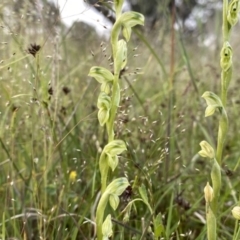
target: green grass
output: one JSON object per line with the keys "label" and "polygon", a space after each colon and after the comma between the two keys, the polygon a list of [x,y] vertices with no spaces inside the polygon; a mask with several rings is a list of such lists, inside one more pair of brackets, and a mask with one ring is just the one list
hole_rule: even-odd
{"label": "green grass", "polygon": [[[0,231],[1,239],[92,239],[95,233],[95,213],[100,191],[100,176],[98,168],[98,160],[102,149],[107,142],[106,131],[98,125],[96,104],[99,87],[95,80],[87,77],[89,69],[95,65],[108,66],[110,47],[106,40],[107,56],[105,58],[100,45],[103,40],[93,34],[78,33],[80,39],[74,38],[62,26],[58,37],[49,34],[50,30],[42,27],[43,20],[34,28],[31,22],[24,17],[21,21],[21,29],[0,18],[0,25],[5,27],[0,29],[1,42],[8,43],[0,45],[0,61],[5,60],[0,65],[0,87],[1,91],[0,112],[0,203]],[[117,138],[122,139],[126,142],[128,151],[120,158],[120,163],[115,176],[127,176],[133,188],[131,199],[139,197],[138,189],[143,183],[146,187],[150,204],[156,214],[161,213],[165,233],[160,237],[167,239],[206,239],[204,188],[206,181],[210,179],[210,163],[196,155],[200,149],[199,142],[204,139],[215,145],[217,129],[214,118],[206,120],[204,116],[205,102],[199,98],[206,89],[219,93],[220,79],[219,54],[204,47],[198,47],[196,38],[192,41],[184,38],[182,42],[176,32],[175,45],[174,93],[171,106],[168,86],[169,72],[171,59],[170,32],[163,34],[164,29],[159,28],[157,33],[142,33],[135,35],[129,45],[129,68],[121,78],[122,97],[115,127]],[[219,205],[220,211],[218,231],[219,239],[230,239],[234,232],[235,222],[231,214],[231,210],[238,196],[239,128],[239,104],[238,89],[240,84],[236,70],[229,91],[228,111],[230,126],[222,163],[223,175],[221,197]],[[127,198],[122,197],[119,209],[114,215],[114,239],[153,239],[147,228],[152,226],[152,217],[144,203],[137,202],[131,212],[129,223],[122,223],[123,217],[120,213],[126,205]],[[27,54],[25,50],[34,42],[43,46],[36,58]],[[234,60],[234,69],[239,69],[237,58],[239,51],[237,37],[233,36]],[[76,179],[70,180],[70,171],[77,171]],[[233,171],[233,176],[227,175],[227,169]],[[47,93],[51,85],[54,95]],[[134,74],[136,68],[144,74]],[[7,34],[10,26],[14,34]],[[18,19],[17,15],[12,14],[12,19]],[[170,118],[172,126],[168,132]],[[27,5],[21,11],[27,11]],[[194,86],[193,80],[197,86],[198,92]],[[137,46],[137,51],[130,51]],[[232,190],[236,191],[234,196]]]}

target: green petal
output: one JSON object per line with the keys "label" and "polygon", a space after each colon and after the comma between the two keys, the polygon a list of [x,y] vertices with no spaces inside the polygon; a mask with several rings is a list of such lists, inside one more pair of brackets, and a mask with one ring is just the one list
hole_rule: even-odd
{"label": "green petal", "polygon": [[206,141],[201,141],[200,144],[202,150],[198,152],[200,156],[201,155],[203,157],[207,157],[211,159],[213,159],[215,157],[215,153],[213,147]]}
{"label": "green petal", "polygon": [[126,146],[124,142],[125,141],[119,140],[114,140],[112,141],[105,146],[104,151],[106,154],[110,154],[111,156],[115,156],[120,154],[124,151],[126,150]]}
{"label": "green petal", "polygon": [[111,237],[113,233],[112,229],[112,225],[111,216],[109,213],[102,225],[102,229],[103,239],[106,238],[104,239],[109,239],[109,237]]}
{"label": "green petal", "polygon": [[119,161],[118,156],[112,156],[109,154],[107,154],[108,158],[108,164],[111,168],[113,172],[115,170],[117,166]]}
{"label": "green petal", "polygon": [[109,110],[105,109],[106,108],[101,108],[100,110],[99,108],[98,115],[98,119],[101,126],[105,126],[103,125],[108,121],[109,117],[110,113],[109,115]]}
{"label": "green petal", "polygon": [[119,195],[113,194],[111,194],[109,198],[109,202],[111,207],[112,207],[114,211],[116,210],[119,204],[120,200],[118,196]]}
{"label": "green petal", "polygon": [[126,40],[125,42],[122,38],[119,42],[118,40],[116,55],[116,59],[114,64],[115,66],[114,68],[117,73],[121,71],[126,65],[127,61],[127,47]]}
{"label": "green petal", "polygon": [[127,179],[128,178],[123,177],[122,178],[118,178],[112,181],[107,187],[104,193],[105,194],[117,194],[115,195],[120,196],[130,184],[129,183]]}
{"label": "green petal", "polygon": [[114,77],[112,73],[108,70],[107,69],[102,67],[95,66],[91,68],[89,73],[88,75],[95,78],[98,82],[102,84],[105,83],[112,81],[113,81]]}

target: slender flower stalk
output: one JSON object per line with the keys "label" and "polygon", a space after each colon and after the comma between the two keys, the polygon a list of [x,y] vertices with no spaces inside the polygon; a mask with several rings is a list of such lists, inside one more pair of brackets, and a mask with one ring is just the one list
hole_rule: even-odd
{"label": "slender flower stalk", "polygon": [[[98,98],[97,106],[99,110],[98,115],[98,119],[101,126],[106,126],[108,137],[108,142],[101,154],[99,161],[99,165],[101,177],[101,193],[102,195],[98,204],[96,215],[97,235],[97,240],[107,239],[112,236],[113,233],[112,228],[111,215],[109,215],[104,219],[104,215],[107,204],[109,202],[115,212],[119,202],[119,197],[129,184],[127,178],[120,178],[113,180],[108,186],[108,178],[109,168],[113,171],[115,170],[119,162],[118,155],[127,149],[123,140],[115,139],[114,128],[114,123],[119,105],[120,101],[120,94],[119,77],[120,73],[125,67],[127,63],[127,43],[130,39],[131,35],[132,27],[139,24],[144,25],[144,17],[142,14],[135,12],[127,12],[122,14],[122,7],[124,0],[114,0],[114,4],[116,16],[116,21],[111,32],[111,38],[112,54],[114,65],[113,74],[106,68],[95,66],[90,69],[89,75],[95,78],[101,85],[101,91]],[[122,31],[123,38],[119,39],[121,31]]]}
{"label": "slender flower stalk", "polygon": [[[231,31],[233,26],[237,23],[238,19],[238,14],[240,10],[240,0],[232,0],[229,4],[228,0],[223,0],[223,23],[222,27],[223,41],[223,46],[221,50],[220,56],[221,76],[221,98],[214,93],[210,92],[206,92],[201,96],[206,100],[207,106],[205,113],[205,117],[211,116],[216,112],[218,112],[220,116],[219,121],[216,155],[212,147],[206,141],[202,141],[200,145],[202,149],[199,153],[202,157],[206,157],[211,159],[212,165],[211,178],[213,187],[211,188],[208,182],[204,190],[206,202],[207,233],[208,240],[217,240],[217,225],[218,207],[218,203],[220,195],[221,181],[221,168],[222,156],[224,145],[226,138],[228,130],[228,118],[226,109],[227,101],[227,95],[228,89],[232,76],[232,57],[233,53],[232,48],[229,42],[230,36]],[[237,212],[234,208],[233,214],[237,217]]]}
{"label": "slender flower stalk", "polygon": [[229,36],[228,25],[227,17],[228,5],[228,0],[223,0],[223,6],[222,17],[223,21],[222,30],[223,40],[224,42],[228,40]]}

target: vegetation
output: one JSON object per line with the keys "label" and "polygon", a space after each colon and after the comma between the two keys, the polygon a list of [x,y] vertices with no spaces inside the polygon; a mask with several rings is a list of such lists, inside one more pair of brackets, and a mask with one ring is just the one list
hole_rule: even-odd
{"label": "vegetation", "polygon": [[[102,119],[99,124],[98,110],[104,105],[98,104],[98,95],[102,89],[99,83],[90,76],[94,66],[100,66],[114,75],[116,71],[113,61],[117,57],[112,55],[112,45],[109,40],[100,37],[85,25],[76,23],[69,30],[58,20],[59,13],[52,5],[36,6],[30,1],[20,1],[18,7],[6,0],[0,2],[0,83],[1,87],[0,116],[0,172],[0,214],[0,239],[93,239],[97,238],[96,213],[106,189],[117,179],[127,179],[128,184],[118,191],[120,201],[117,208],[113,211],[109,203],[104,204],[104,218],[112,230],[112,239],[207,239],[207,234],[215,234],[218,239],[239,239],[239,226],[235,218],[239,218],[239,141],[239,100],[238,88],[240,83],[238,75],[239,63],[237,59],[240,54],[238,44],[239,23],[231,29],[231,40],[228,34],[222,39],[221,35],[222,23],[222,11],[216,11],[207,28],[200,23],[192,34],[180,26],[176,32],[174,25],[178,20],[173,5],[151,30],[146,27],[137,27],[132,30],[131,38],[127,44],[127,65],[117,74],[121,98],[115,115],[111,120],[110,127],[105,128],[106,119]],[[201,150],[199,143],[205,140],[201,145],[203,151],[207,149],[213,154],[218,147],[218,115],[205,119],[204,113],[207,104],[201,96],[206,91],[220,96],[222,105],[217,106],[217,111],[226,108],[229,125],[225,140],[221,150],[216,151],[216,159],[210,154],[211,161],[206,161],[197,153]],[[99,161],[105,148],[114,138],[124,143],[115,172],[108,171],[106,187],[102,187]],[[233,55],[231,68],[233,70],[227,96],[221,89],[221,72],[225,67],[219,56],[224,41],[230,41]],[[210,174],[213,163],[217,162],[221,177],[221,186],[217,200],[213,200],[211,186],[215,192]],[[210,207],[213,211],[216,224],[211,225],[205,211]],[[205,44],[210,35],[217,36],[209,46]],[[207,231],[207,226],[217,226],[211,232]],[[99,22],[99,28],[105,28]]]}

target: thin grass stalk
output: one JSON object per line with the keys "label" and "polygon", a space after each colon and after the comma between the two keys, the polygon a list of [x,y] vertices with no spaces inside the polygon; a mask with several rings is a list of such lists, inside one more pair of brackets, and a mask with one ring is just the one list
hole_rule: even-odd
{"label": "thin grass stalk", "polygon": [[172,110],[174,103],[174,88],[173,83],[174,85],[175,65],[175,29],[174,29],[176,9],[175,8],[175,1],[173,1],[171,12],[171,56],[170,63],[169,84],[169,91],[168,98],[169,96],[168,103],[168,125],[167,130],[168,144],[169,154],[167,154],[165,164],[165,182],[167,182],[169,169],[170,161],[171,161],[174,150],[175,140],[171,136],[173,121],[173,117]]}

